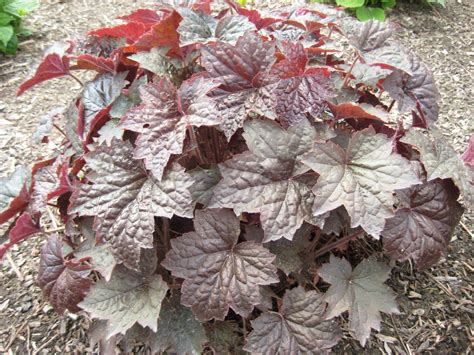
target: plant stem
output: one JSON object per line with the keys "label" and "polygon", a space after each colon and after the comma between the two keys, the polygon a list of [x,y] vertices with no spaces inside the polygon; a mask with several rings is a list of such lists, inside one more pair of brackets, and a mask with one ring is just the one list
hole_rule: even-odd
{"label": "plant stem", "polygon": [[352,71],[355,65],[359,59],[359,58],[357,55],[353,62],[348,72],[347,72],[343,82],[343,87],[347,86],[348,81]]}
{"label": "plant stem", "polygon": [[392,100],[391,104],[389,105],[391,106],[389,106],[387,111],[390,112],[394,105],[396,101],[397,100]]}
{"label": "plant stem", "polygon": [[170,234],[169,219],[164,217],[162,217],[162,236],[163,242],[166,252],[170,250],[171,249],[170,238]]}
{"label": "plant stem", "polygon": [[85,86],[84,85],[83,83],[78,77],[71,73],[68,74],[68,75],[80,84],[81,87]]}
{"label": "plant stem", "polygon": [[331,243],[326,244],[326,245],[319,249],[315,256],[315,258],[316,258],[330,251],[355,238],[364,233],[364,229],[359,229],[359,230],[352,234],[345,236],[342,238]]}
{"label": "plant stem", "polygon": [[195,148],[195,150],[199,163],[202,164],[204,163],[204,160],[198,144],[196,135],[192,126],[191,126],[189,127],[188,128],[188,132],[192,143]]}
{"label": "plant stem", "polygon": [[64,137],[68,138],[66,134],[57,124],[53,123],[53,127],[57,129]]}

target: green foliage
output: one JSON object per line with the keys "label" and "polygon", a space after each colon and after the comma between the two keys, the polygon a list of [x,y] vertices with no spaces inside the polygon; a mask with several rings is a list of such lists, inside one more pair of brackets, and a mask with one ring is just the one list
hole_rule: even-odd
{"label": "green foliage", "polygon": [[24,15],[36,9],[39,5],[37,0],[0,0],[0,53],[11,54],[15,54],[18,46],[18,37],[27,36],[31,34],[31,30],[22,26],[22,21]]}
{"label": "green foliage", "polygon": [[[327,3],[331,3],[335,2],[337,5],[345,8],[356,16],[361,22],[367,21],[372,19],[380,21],[384,21],[386,17],[386,10],[393,9],[396,5],[396,0],[324,0],[310,0],[310,2]],[[433,4],[440,5],[445,8],[446,0],[423,0],[425,4],[431,5]]]}

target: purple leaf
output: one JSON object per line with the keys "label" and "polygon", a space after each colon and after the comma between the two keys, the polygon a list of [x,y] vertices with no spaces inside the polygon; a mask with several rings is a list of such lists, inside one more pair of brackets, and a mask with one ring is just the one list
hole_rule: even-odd
{"label": "purple leaf", "polygon": [[208,14],[201,12],[197,12],[187,8],[180,8],[178,11],[183,18],[177,30],[180,35],[180,42],[181,46],[197,43],[204,43],[216,41],[227,42],[233,44],[248,30],[255,30],[254,24],[248,21],[247,17],[241,16],[226,16],[218,20]]}
{"label": "purple leaf", "polygon": [[449,180],[442,181],[437,179],[405,190],[397,191],[397,197],[400,202],[395,216],[387,220],[382,233],[385,251],[394,259],[401,261],[412,259],[415,263],[416,267],[420,269],[430,266],[437,261],[446,249],[455,227],[459,222],[464,209],[457,201],[458,194],[457,190]]}
{"label": "purple leaf", "polygon": [[94,128],[95,123],[108,113],[111,104],[118,98],[127,82],[125,79],[127,72],[123,72],[115,75],[108,73],[103,74],[93,81],[86,83],[82,95],[81,101],[84,107],[84,116],[82,126],[82,136],[83,140],[87,140]]}
{"label": "purple leaf", "polygon": [[[320,116],[326,107],[325,101],[329,98],[334,96],[331,82],[329,78],[330,73],[327,69],[317,68],[307,68],[308,58],[301,43],[282,42],[280,46],[285,59],[278,62],[272,67],[271,75],[278,77],[274,79],[269,79],[272,83],[265,86],[260,90],[260,101],[256,101],[257,112],[272,119],[279,119],[283,126],[287,127],[295,124],[305,119],[309,114],[315,117]],[[263,111],[261,105],[265,108]]]}
{"label": "purple leaf", "polygon": [[452,179],[461,192],[468,206],[474,204],[474,187],[471,183],[474,179],[474,172],[464,164],[459,154],[441,137],[428,137],[418,130],[412,129],[406,133],[405,137],[400,140],[403,142],[412,145],[420,154],[420,159],[427,173],[427,182],[436,179]]}
{"label": "purple leaf", "polygon": [[418,112],[415,113],[422,122],[424,127],[435,122],[438,117],[439,108],[438,103],[440,99],[440,95],[436,86],[433,75],[425,64],[421,61],[419,57],[412,53],[408,55],[411,75],[399,71],[395,71],[384,80],[383,84],[383,88],[390,94],[393,99],[398,100],[399,111],[403,113],[412,110]]}
{"label": "purple leaf", "polygon": [[322,279],[332,285],[325,294],[325,299],[328,303],[327,318],[335,317],[348,310],[349,312],[349,329],[360,343],[363,347],[370,335],[371,328],[376,330],[380,330],[381,317],[379,312],[392,313],[399,313],[397,305],[395,301],[395,295],[391,289],[383,283],[389,278],[391,268],[373,259],[364,259],[353,271],[349,262],[345,258],[340,259],[331,254],[329,263],[323,264],[319,272]]}
{"label": "purple leaf", "polygon": [[208,342],[203,325],[196,319],[190,309],[180,304],[180,296],[174,295],[168,299],[164,299],[158,321],[158,328],[156,333],[151,333],[149,341],[152,354],[159,353],[167,353],[173,350],[178,354],[201,354],[203,350],[203,345]]}
{"label": "purple leaf", "polygon": [[244,350],[252,353],[271,354],[281,353],[286,354],[318,354],[325,353],[341,339],[342,335],[335,322],[325,318],[326,303],[322,294],[315,291],[305,291],[302,286],[286,291],[280,312],[266,312],[251,322],[253,330],[249,335]]}
{"label": "purple leaf", "polygon": [[303,162],[320,175],[316,184],[313,188],[314,196],[314,214],[319,215],[335,209],[340,206],[344,206],[351,218],[351,227],[361,226],[368,233],[377,239],[382,231],[386,219],[394,215],[393,206],[395,202],[393,195],[395,190],[406,188],[419,183],[419,179],[408,160],[397,154],[392,152],[392,141],[383,134],[376,134],[372,127],[353,134],[345,148],[331,141],[321,144],[315,144],[313,150],[304,156]]}
{"label": "purple leaf", "polygon": [[41,232],[41,228],[39,227],[39,223],[35,222],[28,213],[24,213],[19,217],[17,218],[12,228],[8,232],[8,240],[0,244],[0,262],[9,248],[23,240],[24,240],[33,235]]}
{"label": "purple leaf", "polygon": [[79,305],[83,309],[90,313],[92,317],[105,320],[109,320],[109,324],[107,328],[107,338],[119,333],[123,334],[136,323],[149,328],[156,332],[157,328],[157,321],[160,311],[162,302],[167,293],[168,287],[160,275],[145,275],[128,269],[123,266],[118,266],[112,275],[110,281],[100,280],[93,285],[88,295]]}
{"label": "purple leaf", "polygon": [[221,121],[213,103],[206,95],[211,90],[218,85],[215,81],[206,79],[201,76],[196,76],[183,83],[178,92],[174,86],[165,78],[156,83],[152,83],[142,86],[141,95],[143,101],[141,105],[130,110],[122,120],[118,127],[140,133],[136,143],[134,155],[135,159],[144,159],[146,167],[151,170],[156,178],[161,180],[165,168],[172,154],[182,154],[184,140],[186,136],[186,128],[194,126],[199,127],[204,125],[209,126],[218,125]]}
{"label": "purple leaf", "polygon": [[77,312],[81,309],[76,305],[82,301],[89,290],[92,281],[87,277],[90,273],[90,268],[74,261],[66,261],[63,256],[61,239],[56,235],[52,235],[42,247],[41,252],[40,264],[37,282],[43,291],[43,294],[48,298],[55,309],[58,313],[63,314],[66,309],[72,312]]}
{"label": "purple leaf", "polygon": [[92,218],[89,218],[82,220],[78,223],[81,233],[86,239],[75,249],[74,254],[75,258],[79,260],[87,260],[93,270],[97,271],[103,276],[106,281],[110,281],[111,276],[116,264],[116,262],[108,244],[96,244],[95,234],[92,228]]}
{"label": "purple leaf", "polygon": [[213,94],[219,113],[223,118],[221,128],[229,140],[238,128],[242,127],[249,111],[256,99],[258,86],[262,85],[256,80],[259,74],[269,70],[275,59],[275,49],[272,43],[263,41],[257,34],[247,32],[243,37],[239,38],[235,46],[220,42],[212,46],[202,47],[202,63],[210,77],[222,81],[222,85]]}
{"label": "purple leaf", "polygon": [[122,262],[130,268],[136,268],[141,248],[151,248],[153,243],[154,221],[154,216],[160,216],[170,218],[175,214],[184,217],[192,217],[192,200],[188,187],[191,182],[184,169],[176,165],[172,167],[162,181],[158,181],[148,175],[132,157],[133,148],[129,143],[121,141],[115,141],[111,147],[100,147],[85,157],[88,165],[94,172],[88,178],[93,184],[81,184],[81,188],[74,192],[69,214],[76,213],[81,216],[96,216],[94,226],[98,239],[102,238],[109,242],[113,253],[118,262]]}
{"label": "purple leaf", "polygon": [[286,131],[273,122],[267,121],[253,120],[246,123],[244,127],[244,137],[251,152],[235,155],[232,159],[218,165],[223,178],[214,189],[214,194],[209,207],[225,207],[232,208],[239,214],[243,212],[260,213],[260,218],[265,234],[265,241],[276,240],[283,237],[291,240],[294,234],[304,221],[313,222],[311,207],[314,199],[309,186],[295,178],[307,170],[302,164],[296,162],[296,158],[310,150],[316,138],[317,133],[307,120],[303,121],[299,124],[291,127]]}
{"label": "purple leaf", "polygon": [[240,232],[240,225],[239,220],[231,210],[196,210],[194,222],[195,232],[186,233],[181,237],[171,240],[172,248],[162,263],[164,267],[171,271],[174,276],[185,279],[182,286],[182,304],[191,307],[194,313],[200,321],[209,320],[213,318],[223,320],[227,314],[229,307],[242,316],[248,316],[255,306],[261,303],[260,286],[278,282],[276,268],[272,264],[274,257],[269,251],[257,243],[251,242],[237,243]]}

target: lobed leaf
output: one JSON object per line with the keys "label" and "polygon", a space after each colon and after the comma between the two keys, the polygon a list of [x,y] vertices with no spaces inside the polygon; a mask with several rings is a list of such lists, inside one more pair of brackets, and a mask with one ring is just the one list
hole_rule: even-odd
{"label": "lobed leaf", "polygon": [[158,327],[156,333],[152,333],[149,340],[152,354],[157,353],[164,353],[172,350],[179,354],[189,354],[198,355],[202,354],[204,344],[208,341],[203,325],[196,319],[191,311],[180,304],[180,297],[173,295],[169,298],[164,300],[161,309],[158,321]]}
{"label": "lobed leaf", "polygon": [[100,280],[93,285],[88,295],[79,305],[81,308],[90,313],[93,318],[109,320],[107,331],[107,337],[109,338],[116,334],[123,334],[136,323],[153,330],[157,332],[157,320],[160,313],[161,304],[169,288],[160,275],[141,274],[126,268],[122,266],[118,266],[112,274],[110,281]]}
{"label": "lobed leaf", "polygon": [[75,261],[66,261],[63,256],[61,238],[57,235],[52,235],[44,245],[41,250],[41,256],[37,282],[43,291],[43,293],[50,301],[58,313],[63,314],[66,309],[75,312],[79,311],[78,305],[84,298],[88,292],[92,281],[87,277],[90,273],[90,268]]}
{"label": "lobed leaf", "polygon": [[345,148],[331,141],[321,144],[315,144],[313,150],[306,154],[301,161],[320,175],[316,184],[312,189],[315,196],[313,210],[314,214],[319,215],[335,209],[340,206],[345,207],[351,219],[351,227],[361,226],[368,233],[377,239],[382,231],[386,219],[394,215],[393,206],[395,202],[393,195],[395,190],[409,187],[420,182],[418,177],[408,160],[397,154],[392,152],[392,142],[385,135],[375,133],[374,128],[370,128],[354,133]]}
{"label": "lobed leaf", "polygon": [[458,194],[457,190],[449,180],[441,180],[437,179],[405,190],[397,191],[399,206],[394,217],[387,220],[382,234],[385,251],[395,260],[404,261],[409,259],[413,260],[417,268],[425,268],[435,263],[446,249],[455,227],[459,222],[464,209],[457,201]]}
{"label": "lobed leaf", "polygon": [[189,179],[182,169],[176,166],[170,170],[161,182],[149,176],[132,157],[133,148],[129,143],[114,141],[111,147],[100,147],[85,157],[87,163],[94,173],[90,178],[92,185],[83,184],[73,195],[69,213],[84,216],[95,216],[94,228],[99,239],[104,239],[110,243],[112,251],[117,261],[125,263],[130,268],[137,268],[141,248],[151,248],[153,243],[154,221],[154,216],[160,216],[170,218],[175,214],[184,217],[192,217],[192,200],[188,189]]}
{"label": "lobed leaf", "polygon": [[250,151],[234,156],[232,159],[218,165],[223,178],[214,189],[213,195],[209,207],[225,207],[232,208],[239,214],[243,212],[260,213],[260,218],[265,234],[265,241],[276,240],[283,237],[291,240],[294,234],[304,221],[313,222],[311,207],[314,199],[309,187],[305,183],[298,181],[297,176],[306,171],[297,161],[297,157],[309,151],[315,141],[317,133],[307,120],[291,127],[286,131],[271,121],[252,120],[247,122],[244,126],[244,136]]}
{"label": "lobed leaf", "polygon": [[137,139],[134,157],[138,159],[144,159],[146,167],[151,170],[155,177],[160,180],[167,164],[172,154],[182,154],[184,140],[186,136],[187,127],[211,126],[220,124],[220,119],[213,104],[205,94],[218,85],[215,81],[208,80],[201,76],[196,76],[184,82],[178,91],[167,79],[162,79],[157,83],[150,83],[141,87],[142,104],[128,111],[126,115],[122,120],[119,127],[140,133]]}
{"label": "lobed leaf", "polygon": [[219,89],[213,93],[219,115],[224,118],[221,128],[229,141],[238,128],[242,127],[248,113],[254,105],[259,85],[258,78],[259,74],[265,72],[275,62],[275,49],[272,43],[263,41],[257,34],[248,32],[237,41],[235,46],[225,43],[219,42],[212,46],[206,46],[201,49],[202,55],[202,64],[205,68],[209,76],[222,82]]}
{"label": "lobed leaf", "polygon": [[384,284],[390,274],[391,268],[373,259],[364,259],[353,271],[350,264],[346,259],[336,257],[331,254],[329,263],[323,264],[319,271],[319,275],[327,282],[331,284],[324,297],[328,303],[327,318],[331,318],[337,316],[346,311],[349,311],[349,329],[360,343],[363,347],[370,335],[371,328],[376,330],[380,330],[381,317],[379,312],[392,313],[398,313],[398,308],[395,301],[395,295],[391,289]]}
{"label": "lobed leaf", "polygon": [[284,297],[280,312],[266,312],[251,322],[253,329],[243,350],[253,353],[270,354],[292,354],[325,353],[341,339],[342,335],[335,322],[325,318],[326,303],[322,294],[315,291],[306,291],[300,286],[291,290],[287,290]]}
{"label": "lobed leaf", "polygon": [[413,113],[423,122],[423,127],[427,127],[427,125],[435,122],[438,117],[439,107],[438,103],[440,96],[432,74],[425,64],[423,64],[419,57],[412,53],[408,54],[411,76],[399,71],[395,71],[384,80],[383,84],[383,88],[390,94],[392,98],[398,101],[399,111],[404,112],[415,109],[417,113]]}
{"label": "lobed leaf", "polygon": [[437,179],[452,179],[461,192],[468,205],[474,204],[474,188],[471,183],[474,174],[463,162],[459,155],[442,137],[428,137],[418,130],[412,129],[405,134],[401,141],[405,143],[410,144],[420,152],[420,161],[422,162],[427,174],[427,181],[431,181]]}
{"label": "lobed leaf", "polygon": [[274,257],[270,252],[259,244],[252,242],[237,243],[240,232],[240,225],[238,219],[231,210],[213,209],[215,210],[196,210],[194,221],[195,232],[189,232],[178,238],[171,240],[172,249],[161,264],[176,277],[183,278],[181,303],[191,308],[198,319],[202,321],[213,319],[223,320],[227,314],[229,307],[239,314],[245,317],[249,315],[255,306],[261,303],[260,286],[266,285],[278,282],[275,266],[271,264]]}
{"label": "lobed leaf", "polygon": [[212,16],[202,12],[197,12],[187,8],[180,8],[178,11],[183,18],[177,30],[180,35],[180,44],[183,46],[196,43],[205,43],[215,41],[227,42],[233,44],[248,30],[254,30],[255,26],[244,16],[226,16],[218,20]]}

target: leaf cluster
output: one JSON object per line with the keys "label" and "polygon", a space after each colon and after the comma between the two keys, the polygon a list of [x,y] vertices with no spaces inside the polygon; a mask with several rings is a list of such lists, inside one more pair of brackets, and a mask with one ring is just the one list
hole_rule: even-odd
{"label": "leaf cluster", "polygon": [[[67,110],[56,110],[42,120],[34,139],[45,143],[52,128],[58,127],[65,139],[56,156],[35,163],[31,169],[21,167],[0,182],[0,222],[11,225],[0,246],[0,257],[13,245],[39,232],[50,235],[42,250],[38,284],[58,312],[83,310],[96,320],[89,333],[93,344],[99,343],[105,353],[118,345],[126,352],[138,341],[152,352],[200,353],[204,351],[300,354],[327,352],[342,338],[337,316],[348,312],[348,331],[365,346],[372,329],[380,330],[381,312],[398,313],[394,292],[385,284],[392,269],[359,243],[381,240],[385,254],[396,261],[410,260],[419,269],[433,265],[444,252],[464,209],[458,200],[461,192],[466,204],[473,204],[472,145],[461,158],[433,129],[438,113],[439,95],[428,67],[413,53],[394,41],[392,26],[371,20],[362,24],[336,10],[321,6],[289,9],[269,15],[240,7],[229,0],[227,8],[213,13],[210,0],[140,10],[121,18],[125,24],[92,31],[85,40],[56,46],[44,58],[33,77],[20,85],[17,95],[49,79],[66,76],[78,81],[75,71],[96,72]],[[64,224],[64,232],[43,229],[40,215],[55,206]]]}
{"label": "leaf cluster", "polygon": [[23,26],[22,22],[24,15],[36,9],[39,5],[37,0],[0,0],[0,53],[8,54],[11,55],[16,53],[18,45],[19,38],[30,35],[32,31],[28,28]]}

